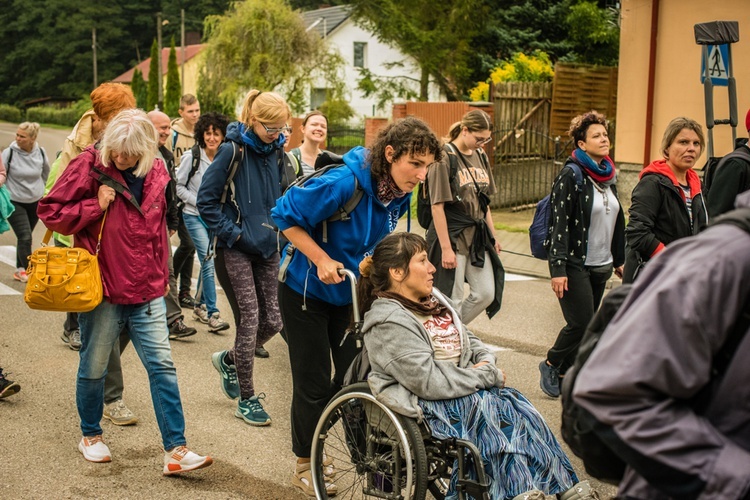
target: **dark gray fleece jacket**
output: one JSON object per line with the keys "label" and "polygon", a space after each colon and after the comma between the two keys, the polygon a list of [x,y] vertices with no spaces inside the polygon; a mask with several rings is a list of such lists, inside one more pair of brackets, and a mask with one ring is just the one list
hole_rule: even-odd
{"label": "dark gray fleece jacket", "polygon": [[[436,360],[429,334],[416,316],[394,300],[378,298],[364,317],[364,341],[372,367],[368,379],[369,386],[378,400],[396,412],[421,421],[422,414],[418,404],[418,398],[429,400],[453,399],[471,394],[479,390],[494,387],[503,387],[503,376],[495,365],[496,359],[494,354],[460,322],[460,318],[450,302],[434,287],[433,294],[448,307],[461,335],[461,353],[458,367],[452,361]],[[477,369],[471,366],[482,361],[489,362]]]}

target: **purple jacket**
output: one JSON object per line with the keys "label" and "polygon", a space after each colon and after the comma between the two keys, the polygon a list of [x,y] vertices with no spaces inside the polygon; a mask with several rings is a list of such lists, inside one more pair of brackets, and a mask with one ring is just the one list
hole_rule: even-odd
{"label": "purple jacket", "polygon": [[[616,435],[641,459],[639,471],[628,467],[618,493],[623,498],[657,500],[675,497],[717,500],[748,498],[750,491],[750,333],[745,334],[705,410],[697,413],[689,403],[712,379],[712,360],[732,331],[750,296],[750,234],[734,225],[720,224],[694,237],[684,238],[671,244],[648,264],[577,378],[573,394],[576,402],[594,415],[598,421],[611,426]],[[749,191],[744,200],[738,197],[738,206],[750,206]]]}
{"label": "purple jacket", "polygon": [[112,165],[105,167],[101,164],[98,151],[90,146],[70,163],[47,196],[39,201],[37,213],[47,227],[61,234],[74,235],[76,245],[94,254],[103,213],[98,202],[99,185],[105,184],[118,190],[115,200],[109,205],[98,258],[101,271],[105,297],[113,304],[138,304],[163,296],[168,283],[168,241],[165,215],[167,207],[165,189],[170,179],[161,159],[155,159],[153,167],[145,178],[142,201],[139,207],[132,195],[120,171]]}

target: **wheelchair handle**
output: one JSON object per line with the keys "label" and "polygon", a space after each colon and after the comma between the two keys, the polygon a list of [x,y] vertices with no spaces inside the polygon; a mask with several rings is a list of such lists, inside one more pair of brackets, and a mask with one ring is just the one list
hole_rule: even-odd
{"label": "wheelchair handle", "polygon": [[355,324],[360,324],[360,314],[358,302],[357,297],[357,280],[356,276],[353,271],[343,268],[339,268],[337,271],[340,276],[348,277],[350,282],[352,293],[352,299],[353,319]]}

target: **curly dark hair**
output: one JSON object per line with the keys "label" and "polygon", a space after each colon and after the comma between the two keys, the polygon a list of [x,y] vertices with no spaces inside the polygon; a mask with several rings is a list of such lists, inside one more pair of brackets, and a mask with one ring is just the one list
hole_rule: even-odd
{"label": "curly dark hair", "polygon": [[576,147],[579,141],[586,141],[586,135],[589,127],[594,124],[598,124],[602,125],[606,128],[608,128],[608,124],[605,116],[595,110],[590,111],[577,116],[572,119],[568,133],[573,140]]}
{"label": "curly dark hair", "polygon": [[221,113],[213,112],[208,112],[200,116],[194,128],[194,137],[199,147],[204,149],[206,146],[204,135],[212,126],[215,131],[220,131],[225,138],[226,132],[229,122],[229,118]]}
{"label": "curly dark hair", "polygon": [[391,162],[395,161],[405,154],[413,155],[432,153],[436,162],[442,158],[442,151],[440,142],[434,133],[425,122],[415,117],[408,117],[390,124],[379,132],[368,158],[371,164],[371,173],[374,179],[378,180],[390,174],[390,164],[386,158],[385,151],[386,146],[390,146],[395,150]]}

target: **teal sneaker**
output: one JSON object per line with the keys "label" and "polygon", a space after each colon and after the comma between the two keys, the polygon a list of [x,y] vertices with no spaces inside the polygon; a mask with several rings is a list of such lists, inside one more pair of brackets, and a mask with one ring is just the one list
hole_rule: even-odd
{"label": "teal sneaker", "polygon": [[224,360],[228,351],[219,351],[212,354],[212,363],[215,368],[221,375],[221,389],[226,396],[231,399],[238,399],[240,395],[240,391],[235,365],[227,365]]}
{"label": "teal sneaker", "polygon": [[248,424],[256,426],[265,426],[271,424],[271,419],[264,409],[260,401],[261,399],[265,399],[265,394],[261,393],[244,400],[239,401],[237,410],[235,416],[242,419]]}

